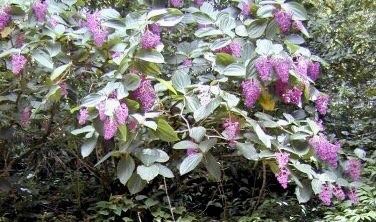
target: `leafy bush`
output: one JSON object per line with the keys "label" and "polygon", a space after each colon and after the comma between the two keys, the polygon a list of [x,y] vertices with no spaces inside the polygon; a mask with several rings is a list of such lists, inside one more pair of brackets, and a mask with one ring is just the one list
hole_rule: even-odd
{"label": "leafy bush", "polygon": [[[121,12],[108,8],[97,11],[89,11],[72,0],[57,2],[49,1],[25,2],[15,1],[2,9],[1,44],[1,102],[2,130],[7,133],[4,138],[11,149],[16,134],[21,134],[29,151],[50,140],[62,140],[67,147],[74,148],[80,142],[82,157],[94,159],[93,150],[99,158],[96,167],[116,160],[116,176],[132,195],[139,192],[160,175],[165,178],[174,178],[173,168],[177,167],[181,176],[204,166],[207,171],[202,175],[216,181],[222,180],[224,157],[243,158],[261,164],[264,173],[269,167],[283,188],[293,181],[296,185],[295,192],[299,203],[305,203],[316,193],[327,206],[331,204],[332,190],[338,199],[349,198],[356,203],[355,188],[359,186],[360,162],[340,151],[340,146],[331,135],[325,135],[321,119],[327,112],[329,97],[316,88],[315,83],[320,71],[320,64],[326,64],[321,58],[312,54],[305,44],[304,36],[310,36],[303,23],[308,17],[303,6],[295,2],[271,1],[241,2],[237,5],[226,7],[209,3],[170,1],[170,8],[153,9],[145,6],[133,6],[138,10]],[[101,178],[103,184],[109,185],[108,180]],[[261,192],[266,182],[265,172]]]}

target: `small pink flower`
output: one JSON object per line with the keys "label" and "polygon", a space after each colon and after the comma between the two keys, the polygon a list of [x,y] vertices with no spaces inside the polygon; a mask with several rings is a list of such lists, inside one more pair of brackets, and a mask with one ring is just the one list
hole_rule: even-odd
{"label": "small pink flower", "polygon": [[274,15],[275,20],[279,27],[282,33],[286,33],[289,32],[292,24],[292,14],[288,12],[282,10],[278,10]]}
{"label": "small pink flower", "polygon": [[248,108],[252,108],[260,96],[261,94],[261,88],[260,84],[257,80],[251,79],[253,80],[246,80],[241,83],[242,92],[245,102],[245,106]]}
{"label": "small pink flower", "polygon": [[235,144],[236,139],[239,137],[240,131],[240,123],[230,118],[228,119],[226,119],[223,124],[224,131],[222,133],[224,136],[229,142],[230,147],[233,147]]}
{"label": "small pink flower", "polygon": [[288,180],[289,176],[291,173],[288,168],[284,167],[280,168],[278,173],[274,176],[276,176],[278,181],[283,188],[286,189],[288,185]]}
{"label": "small pink flower", "polygon": [[275,153],[275,154],[278,164],[279,167],[282,168],[287,166],[289,159],[289,153],[283,152],[279,152]]}
{"label": "small pink flower", "polygon": [[323,204],[327,206],[330,206],[332,197],[333,195],[331,187],[329,185],[325,184],[326,185],[322,185],[321,190],[320,194],[319,192],[319,197]]}
{"label": "small pink flower", "polygon": [[353,186],[347,193],[348,198],[349,196],[350,201],[352,204],[356,204],[359,203],[359,198],[357,194],[356,190]]}
{"label": "small pink flower", "polygon": [[339,200],[344,200],[345,198],[345,194],[344,192],[340,186],[336,185],[337,186],[334,186],[332,190],[333,190],[333,195]]}
{"label": "small pink flower", "polygon": [[346,164],[345,173],[354,181],[358,181],[360,179],[361,173],[361,162],[359,160],[355,159],[349,159]]}
{"label": "small pink flower", "polygon": [[287,90],[282,94],[282,98],[283,102],[287,103],[288,104],[300,105],[301,101],[301,97],[303,93],[299,88],[295,87],[292,88]]}
{"label": "small pink flower", "polygon": [[258,73],[261,80],[265,82],[271,80],[272,63],[271,63],[267,57],[259,57],[259,58],[255,60],[255,67]]}
{"label": "small pink flower", "polygon": [[329,96],[324,94],[320,94],[315,102],[315,105],[317,110],[320,114],[325,115],[327,112],[328,107],[329,103]]}
{"label": "small pink flower", "polygon": [[0,10],[0,31],[1,31],[10,23],[11,19],[11,12],[10,7],[5,7],[1,9]]}
{"label": "small pink flower", "polygon": [[144,49],[152,49],[156,47],[161,43],[160,40],[161,40],[159,35],[157,35],[152,32],[148,30],[142,35],[141,40],[141,47]]}
{"label": "small pink flower", "polygon": [[117,123],[114,119],[107,117],[103,124],[103,128],[104,138],[105,140],[109,140],[114,137],[117,131]]}
{"label": "small pink flower", "polygon": [[118,124],[123,125],[125,124],[127,119],[128,119],[128,108],[126,104],[124,103],[122,103],[115,111],[116,121],[117,119]]}

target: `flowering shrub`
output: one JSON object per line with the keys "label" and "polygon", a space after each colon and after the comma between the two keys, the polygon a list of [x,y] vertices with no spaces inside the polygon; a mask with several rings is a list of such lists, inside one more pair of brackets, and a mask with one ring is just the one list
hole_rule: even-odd
{"label": "flowering shrub", "polygon": [[[359,161],[341,154],[340,144],[325,134],[320,118],[327,113],[330,98],[315,87],[315,80],[319,78],[320,68],[324,61],[304,47],[304,36],[310,37],[304,26],[307,16],[303,7],[295,2],[271,1],[242,1],[237,5],[223,9],[204,1],[168,1],[171,8],[153,9],[143,9],[121,16],[119,12],[111,8],[94,11],[79,7],[75,0],[67,0],[60,2],[37,0],[31,4],[16,2],[3,7],[0,14],[1,46],[2,75],[3,88],[8,88],[0,101],[8,106],[0,112],[8,119],[19,123],[19,127],[27,131],[38,133],[38,121],[46,117],[50,110],[54,110],[49,118],[54,119],[62,136],[68,131],[82,141],[81,151],[82,157],[88,157],[101,143],[111,144],[111,149],[96,165],[100,164],[113,156],[117,161],[117,177],[133,194],[139,192],[151,181],[159,175],[169,178],[174,178],[173,167],[177,167],[182,176],[203,165],[214,180],[221,180],[221,166],[218,161],[221,157],[216,150],[262,163],[272,170],[281,186],[285,189],[294,183],[298,202],[307,202],[314,192],[325,205],[330,205],[333,196],[340,200],[347,198],[355,203],[361,165]],[[178,34],[191,29],[190,42],[170,37],[171,32]],[[179,157],[178,164],[170,159]],[[19,118],[14,117],[14,113],[19,113]]]}

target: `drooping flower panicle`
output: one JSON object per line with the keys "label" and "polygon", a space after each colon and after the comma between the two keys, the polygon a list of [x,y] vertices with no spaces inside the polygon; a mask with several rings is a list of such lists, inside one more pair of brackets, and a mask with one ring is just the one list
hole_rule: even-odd
{"label": "drooping flower panicle", "polygon": [[330,206],[332,197],[333,195],[332,190],[330,186],[331,185],[325,184],[321,186],[321,192],[319,194],[319,199],[321,200],[324,205],[329,206]]}
{"label": "drooping flower panicle", "polygon": [[205,1],[206,0],[194,0],[194,2],[196,5],[200,7],[201,6],[202,6]]}
{"label": "drooping flower panicle", "polygon": [[285,83],[287,83],[289,79],[289,71],[291,66],[291,62],[290,59],[286,58],[277,58],[272,60],[272,62],[275,73],[276,73],[279,80]]}
{"label": "drooping flower panicle", "polygon": [[126,104],[124,103],[122,103],[115,111],[115,113],[116,119],[119,125],[123,125],[125,124],[127,119],[128,119],[128,108]]}
{"label": "drooping flower panicle", "polygon": [[107,30],[102,26],[100,17],[100,13],[99,11],[95,11],[95,12],[86,14],[86,26],[89,30],[93,38],[94,42],[97,47],[100,47],[106,42],[108,34]]}
{"label": "drooping flower panicle", "polygon": [[276,155],[275,156],[279,167],[281,168],[287,166],[289,159],[289,153],[285,152],[278,152],[274,154]]}
{"label": "drooping flower panicle", "polygon": [[160,35],[162,30],[160,25],[156,23],[151,24],[149,26],[149,30],[156,35],[160,36],[158,35]]}
{"label": "drooping flower panicle", "polygon": [[159,35],[155,34],[152,32],[148,30],[146,32],[145,31],[141,37],[141,47],[144,49],[152,49],[154,48],[161,43],[160,39],[161,40]]}
{"label": "drooping flower panicle", "polygon": [[10,14],[11,12],[9,7],[0,8],[0,30],[1,31],[10,23],[11,19],[11,14]]}
{"label": "drooping flower panicle", "polygon": [[256,59],[255,63],[255,67],[258,73],[261,80],[265,82],[271,80],[272,63],[270,61],[267,57],[261,57],[257,59]]}
{"label": "drooping flower panicle", "polygon": [[354,181],[358,181],[360,179],[361,173],[361,162],[359,160],[355,159],[351,159],[347,161],[345,169],[345,173]]}
{"label": "drooping flower panicle", "polygon": [[333,191],[333,195],[339,200],[344,200],[345,198],[346,197],[344,192],[340,186],[336,185],[337,186],[333,186],[332,191]]}
{"label": "drooping flower panicle", "polygon": [[287,90],[282,94],[282,98],[283,102],[287,103],[288,104],[292,104],[297,105],[297,106],[301,104],[301,97],[303,93],[302,90],[296,87],[294,87],[292,88]]}
{"label": "drooping flower panicle", "polygon": [[171,0],[169,1],[172,7],[179,8],[183,6],[184,2],[183,0]]}
{"label": "drooping flower panicle", "polygon": [[78,118],[78,122],[81,126],[82,125],[86,124],[89,118],[89,112],[87,108],[81,108],[79,112]]}
{"label": "drooping flower panicle", "polygon": [[240,123],[237,121],[230,118],[229,118],[225,120],[223,124],[224,131],[222,133],[227,140],[228,140],[231,147],[233,147],[235,144],[235,140],[239,137],[240,131]]}
{"label": "drooping flower panicle", "polygon": [[27,61],[26,57],[21,54],[13,54],[11,59],[12,71],[12,72],[17,76],[23,71],[27,62]]}
{"label": "drooping flower panicle", "polygon": [[307,72],[308,76],[312,79],[310,80],[316,81],[320,75],[320,63],[318,62],[310,62],[308,65]]}
{"label": "drooping flower panicle", "polygon": [[281,10],[280,10],[276,12],[275,11],[274,16],[275,20],[278,26],[282,33],[287,33],[290,31],[292,23],[292,14],[288,12]]}
{"label": "drooping flower panicle", "polygon": [[103,135],[105,140],[109,140],[114,137],[117,131],[117,123],[113,118],[107,117],[104,122],[103,125]]}
{"label": "drooping flower panicle", "polygon": [[245,106],[248,108],[252,108],[256,102],[259,98],[261,94],[261,88],[260,84],[257,80],[251,79],[253,80],[246,80],[241,83],[242,92],[245,102]]}
{"label": "drooping flower panicle", "polygon": [[318,157],[320,159],[325,162],[329,165],[335,168],[337,167],[337,165],[338,153],[340,149],[340,145],[339,143],[333,144],[328,141],[324,136],[320,135],[316,135],[309,140],[309,145],[314,148],[315,153]]}
{"label": "drooping flower panicle", "polygon": [[32,8],[35,16],[38,22],[43,22],[45,19],[47,12],[48,5],[47,1],[43,0],[38,0],[33,4]]}
{"label": "drooping flower panicle", "polygon": [[286,189],[288,185],[288,180],[289,176],[291,173],[287,167],[284,167],[280,168],[278,173],[276,175],[278,181],[283,188]]}
{"label": "drooping flower panicle", "polygon": [[357,194],[356,190],[353,186],[352,189],[351,187],[347,193],[348,198],[349,196],[350,201],[352,204],[356,204],[359,203],[359,198]]}
{"label": "drooping flower panicle", "polygon": [[143,111],[146,112],[150,111],[155,103],[157,97],[156,92],[155,92],[150,80],[146,79],[143,75],[141,78],[141,82],[139,86],[136,90],[132,92],[132,97],[137,100],[140,104],[142,108]]}
{"label": "drooping flower panicle", "polygon": [[315,102],[315,105],[317,110],[320,114],[325,115],[327,112],[329,101],[329,96],[325,94],[321,94],[321,96],[320,94]]}

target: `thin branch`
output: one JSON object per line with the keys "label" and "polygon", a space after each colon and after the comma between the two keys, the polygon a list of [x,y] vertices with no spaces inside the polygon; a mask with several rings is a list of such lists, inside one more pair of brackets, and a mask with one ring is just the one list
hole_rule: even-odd
{"label": "thin branch", "polygon": [[254,206],[254,210],[256,209],[260,202],[263,195],[264,189],[265,191],[266,179],[266,169],[265,164],[266,163],[262,162],[262,169],[263,175],[262,173],[263,179],[262,184],[259,194],[258,198]]}
{"label": "thin branch", "polygon": [[169,207],[173,221],[175,222],[175,218],[174,215],[173,210],[170,199],[167,188],[166,180],[164,176],[163,179],[165,189],[165,191],[167,198],[167,202],[168,200]]}

